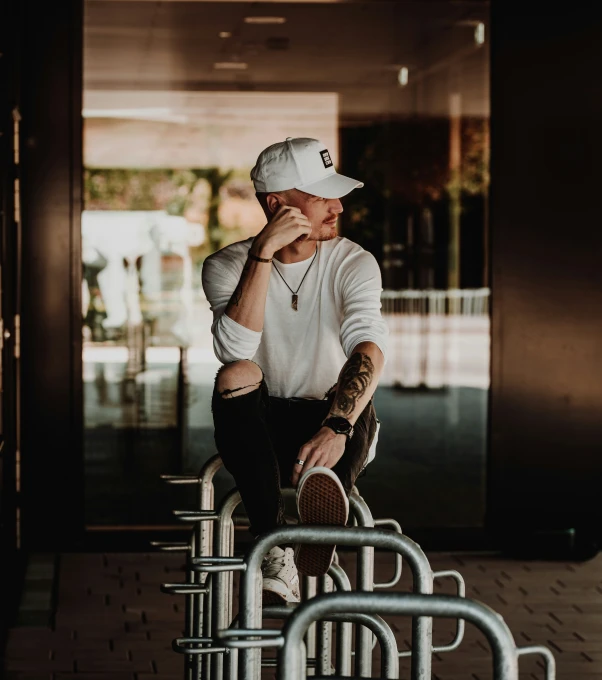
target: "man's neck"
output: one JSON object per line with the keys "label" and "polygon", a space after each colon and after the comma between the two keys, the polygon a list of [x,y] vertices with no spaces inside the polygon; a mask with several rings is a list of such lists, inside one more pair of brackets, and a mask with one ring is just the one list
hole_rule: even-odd
{"label": "man's neck", "polygon": [[315,253],[317,246],[317,241],[311,240],[305,240],[303,241],[296,241],[276,252],[274,256],[278,261],[284,264],[288,264],[302,261],[311,258]]}

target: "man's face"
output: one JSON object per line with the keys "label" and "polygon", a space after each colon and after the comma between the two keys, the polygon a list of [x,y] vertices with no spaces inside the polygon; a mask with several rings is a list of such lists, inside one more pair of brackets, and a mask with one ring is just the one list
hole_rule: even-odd
{"label": "man's face", "polygon": [[338,215],[344,211],[340,199],[327,199],[311,195],[299,190],[294,189],[287,192],[287,204],[299,208],[304,215],[309,219],[312,226],[312,231],[306,240],[324,241],[331,240],[337,236],[337,223]]}

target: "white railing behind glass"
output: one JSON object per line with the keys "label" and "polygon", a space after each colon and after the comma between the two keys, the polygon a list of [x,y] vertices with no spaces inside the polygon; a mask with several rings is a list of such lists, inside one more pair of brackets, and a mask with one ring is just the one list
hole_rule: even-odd
{"label": "white railing behind glass", "polygon": [[489,306],[490,290],[486,288],[476,289],[425,290],[384,290],[382,296],[383,313],[390,329],[388,361],[380,384],[404,388],[417,388],[438,389],[450,386],[476,387],[486,389],[489,385],[489,367],[490,337]]}

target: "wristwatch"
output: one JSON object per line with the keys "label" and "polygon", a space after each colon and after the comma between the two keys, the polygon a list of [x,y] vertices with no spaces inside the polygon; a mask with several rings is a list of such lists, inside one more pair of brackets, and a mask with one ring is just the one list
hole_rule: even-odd
{"label": "wristwatch", "polygon": [[345,434],[349,440],[352,438],[354,432],[354,428],[350,422],[346,418],[337,416],[327,418],[322,422],[322,426],[328,427],[333,430],[337,434]]}

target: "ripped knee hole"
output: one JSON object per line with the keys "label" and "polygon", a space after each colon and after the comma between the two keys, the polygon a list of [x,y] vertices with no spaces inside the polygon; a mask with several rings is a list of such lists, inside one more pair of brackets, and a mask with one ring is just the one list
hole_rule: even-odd
{"label": "ripped knee hole", "polygon": [[219,391],[220,396],[223,398],[231,398],[243,390],[252,391],[260,386],[262,381],[261,380],[253,384],[225,390]]}

